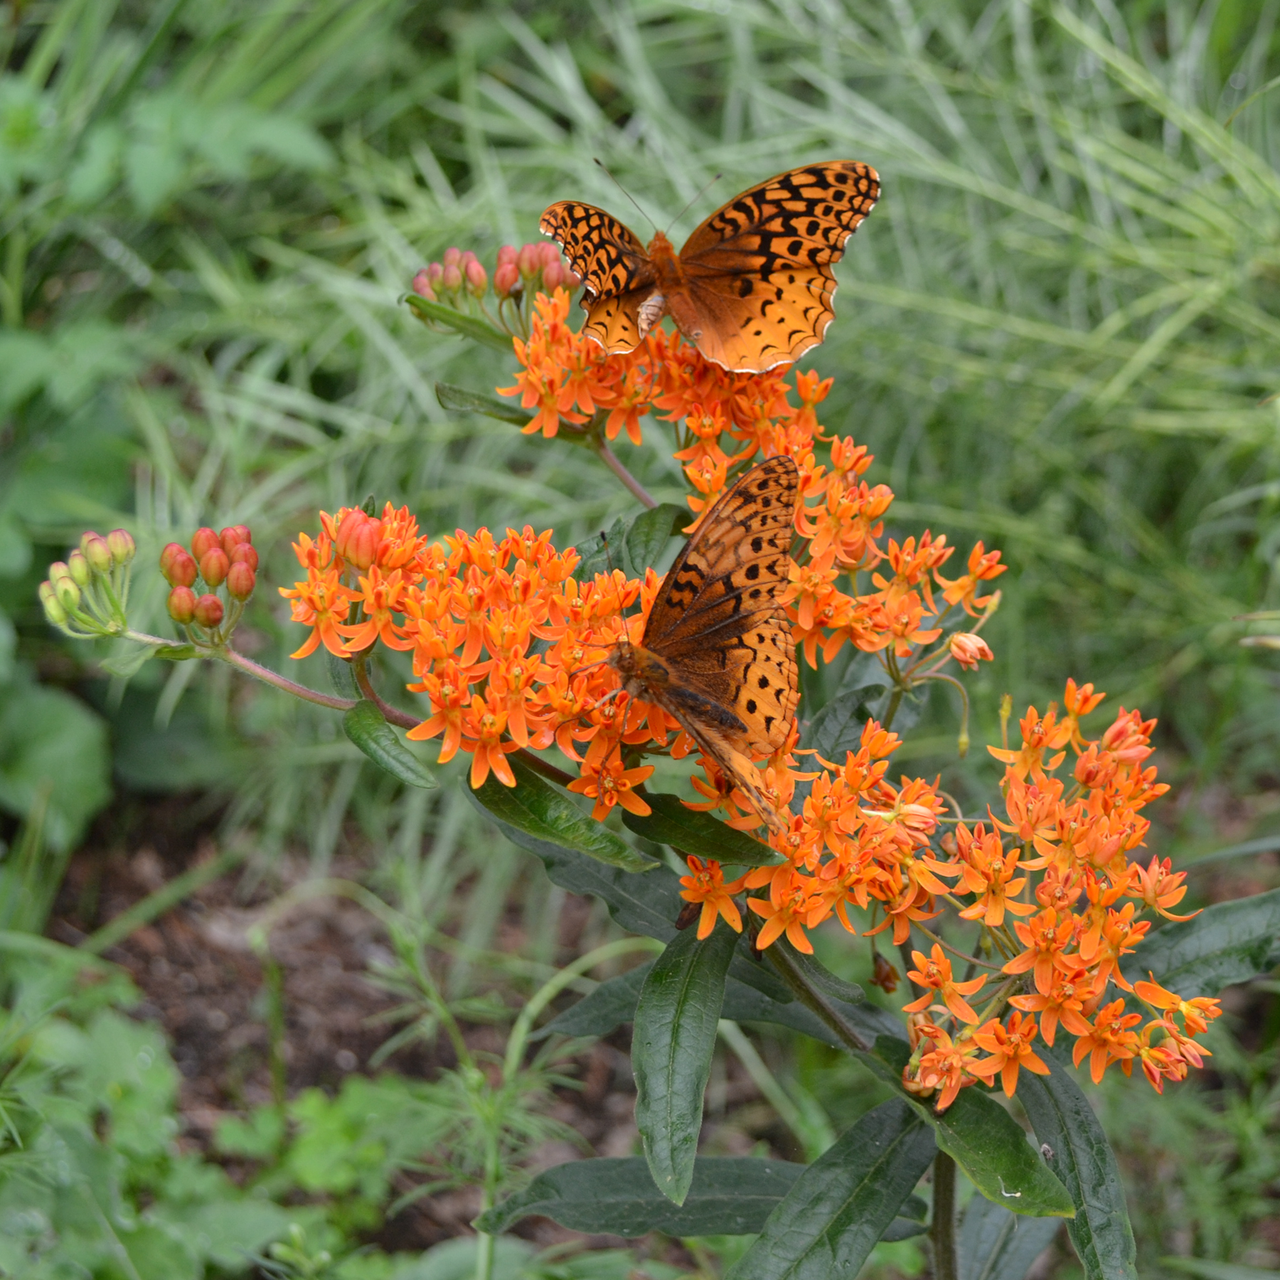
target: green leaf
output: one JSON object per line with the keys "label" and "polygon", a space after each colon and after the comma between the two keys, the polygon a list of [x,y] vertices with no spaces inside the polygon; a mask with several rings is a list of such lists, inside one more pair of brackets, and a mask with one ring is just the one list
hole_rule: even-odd
{"label": "green leaf", "polygon": [[770,847],[745,833],[728,826],[708,813],[687,808],[676,794],[646,792],[644,798],[653,811],[644,817],[625,811],[622,820],[631,831],[656,843],[666,844],[684,854],[691,854],[729,864],[753,867],[777,862],[780,856]]}
{"label": "green leaf", "polygon": [[178,645],[167,645],[156,647],[153,651],[153,656],[159,659],[171,661],[184,661],[202,657],[202,651],[193,644],[180,644]]}
{"label": "green leaf", "polygon": [[1131,981],[1145,979],[1151,970],[1157,982],[1187,999],[1217,994],[1227,985],[1245,982],[1270,971],[1280,962],[1280,888],[1264,893],[1207,907],[1190,921],[1168,924],[1145,939],[1123,963],[1123,970]]}
{"label": "green leaf", "polygon": [[678,934],[654,962],[640,991],[632,1043],[632,1061],[637,1090],[635,1116],[654,1183],[674,1204],[682,1204],[690,1188],[701,1123],[705,1087],[709,1074],[724,994],[726,976],[738,936],[721,923],[706,940],[699,940],[692,929]]}
{"label": "green leaf", "polygon": [[1061,1225],[1057,1218],[1021,1218],[981,1196],[973,1196],[966,1210],[958,1239],[959,1280],[1023,1280],[1035,1259],[1051,1244]]}
{"label": "green leaf", "polygon": [[1053,1071],[1047,1078],[1020,1073],[1018,1094],[1040,1144],[1042,1158],[1066,1187],[1077,1211],[1068,1225],[1069,1234],[1089,1280],[1136,1280],[1136,1247],[1127,1212],[1122,1180],[1112,1148],[1090,1104],[1074,1079],[1071,1067],[1052,1050],[1040,1050]]}
{"label": "green leaf", "polygon": [[513,402],[500,400],[496,397],[444,382],[436,382],[434,388],[437,399],[443,408],[450,411],[476,413],[521,426],[527,425],[531,417]]}
{"label": "green leaf", "polygon": [[495,1234],[509,1230],[518,1220],[531,1215],[545,1216],[572,1230],[635,1237],[657,1230],[674,1237],[755,1234],[804,1170],[804,1166],[788,1162],[750,1158],[698,1158],[694,1163],[691,1183],[683,1204],[677,1205],[657,1191],[642,1157],[576,1160],[544,1171],[528,1187],[476,1219],[476,1228]]}
{"label": "green leaf", "polygon": [[[860,1005],[866,1000],[865,991],[859,985],[847,982],[830,971],[813,956],[796,950],[784,936],[774,944],[787,953],[790,963],[801,972],[810,985],[825,996],[848,1005]],[[894,1020],[895,1034],[899,1034],[902,1029],[901,1024]]]}
{"label": "green leaf", "polygon": [[362,699],[363,695],[356,681],[352,664],[334,654],[326,647],[322,646],[327,674],[334,693],[341,697],[358,700]]}
{"label": "green leaf", "polygon": [[1193,1258],[1173,1256],[1160,1259],[1163,1266],[1198,1277],[1202,1280],[1280,1280],[1280,1271]]}
{"label": "green leaf", "polygon": [[473,794],[487,812],[501,820],[512,841],[538,854],[541,850],[510,833],[515,831],[541,845],[558,845],[627,872],[639,872],[659,867],[658,863],[633,849],[611,831],[585,814],[567,797],[521,762],[509,760],[518,785],[514,788],[505,787],[493,774]]}
{"label": "green leaf", "polygon": [[375,764],[407,785],[428,789],[438,786],[434,776],[401,741],[376,704],[367,700],[362,700],[344,714],[343,725],[347,737]]}
{"label": "green leaf", "polygon": [[805,1170],[765,1224],[759,1238],[729,1272],[725,1280],[830,1280],[834,1277],[854,1278],[936,1154],[933,1134],[905,1102],[891,1099],[866,1114],[816,1161]]}
{"label": "green leaf", "polygon": [[428,320],[448,326],[463,335],[490,347],[512,355],[513,349],[511,336],[500,331],[485,321],[423,298],[416,294],[411,293],[405,296],[405,300],[421,319]]}
{"label": "green leaf", "polygon": [[598,573],[620,568],[628,578],[643,578],[645,569],[656,564],[669,538],[680,531],[690,520],[690,514],[678,506],[664,503],[655,508],[627,517],[619,517],[608,531],[583,540],[575,547],[581,559],[573,575],[579,581],[589,581]]}
{"label": "green leaf", "polygon": [[593,991],[531,1034],[530,1039],[539,1039],[551,1034],[601,1037],[610,1033],[623,1023],[633,1020],[641,988],[652,966],[652,962],[637,966],[625,973],[604,981]]}
{"label": "green leaf", "polygon": [[100,666],[111,675],[124,679],[132,678],[151,658],[158,656],[157,650],[150,646],[140,645],[127,641],[114,647],[115,649],[111,656],[101,661]]}
{"label": "green leaf", "polygon": [[[1021,1215],[1071,1217],[1077,1212],[1070,1193],[1044,1163],[1012,1116],[986,1091],[976,1086],[962,1089],[950,1107],[942,1113],[904,1093],[904,1097],[934,1129],[938,1145],[953,1157],[983,1196]],[[901,1074],[909,1053],[906,1043],[883,1036],[876,1041],[875,1053],[860,1058],[869,1065],[879,1064],[884,1080],[901,1091]],[[1019,1079],[1019,1090],[1031,1073],[1022,1073]]]}
{"label": "green leaf", "polygon": [[[802,726],[800,746],[814,750],[824,759],[842,766],[847,752],[859,749],[864,724],[873,717],[867,701],[885,691],[883,685],[864,685],[851,690],[839,693]],[[791,803],[792,811],[800,814],[812,788],[812,780],[802,780],[797,783]]]}

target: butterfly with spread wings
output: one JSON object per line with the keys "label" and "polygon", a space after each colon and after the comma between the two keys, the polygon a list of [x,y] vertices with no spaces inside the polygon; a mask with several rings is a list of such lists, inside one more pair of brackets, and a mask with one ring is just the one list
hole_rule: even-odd
{"label": "butterfly with spread wings", "polygon": [[554,204],[543,213],[539,228],[557,241],[585,287],[580,304],[589,312],[583,331],[612,355],[633,351],[666,313],[704,357],[731,371],[758,373],[791,362],[822,341],[834,313],[832,301],[836,288],[832,267],[841,258],[847,239],[874,207],[881,189],[875,169],[858,161],[835,161],[793,168],[741,193],[701,223],[678,254],[664,233],[657,232],[647,248],[624,224],[598,207],[570,201]]}

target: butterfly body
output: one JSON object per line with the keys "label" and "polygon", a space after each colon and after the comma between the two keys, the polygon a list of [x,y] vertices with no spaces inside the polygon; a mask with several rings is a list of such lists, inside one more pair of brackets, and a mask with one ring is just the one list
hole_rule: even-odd
{"label": "butterfly body", "polygon": [[622,223],[598,207],[564,201],[545,210],[539,228],[557,240],[585,286],[581,304],[589,314],[583,330],[611,354],[633,351],[664,314],[670,314],[685,337],[707,358],[733,371],[760,372],[792,361],[821,341],[834,314],[831,303],[836,287],[831,267],[842,255],[845,242],[875,204],[880,188],[875,169],[856,161],[838,161],[792,169],[740,194],[702,223],[678,253],[662,231],[646,246]]}
{"label": "butterfly body", "polygon": [[761,817],[775,830],[784,823],[760,791],[752,758],[770,755],[784,747],[792,727],[798,695],[798,674],[790,625],[781,609],[779,594],[788,580],[790,543],[799,488],[799,471],[790,457],[768,459],[750,470],[709,510],[669,571],[652,605],[640,643],[620,640],[608,659],[630,696],[655,704],[674,717],[708,757],[746,794]]}

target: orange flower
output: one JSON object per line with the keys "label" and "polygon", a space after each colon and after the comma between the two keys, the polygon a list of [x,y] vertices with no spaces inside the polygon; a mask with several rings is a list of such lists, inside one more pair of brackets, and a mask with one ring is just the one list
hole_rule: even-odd
{"label": "orange flower", "polygon": [[973,1064],[969,1068],[972,1073],[992,1084],[996,1075],[1000,1075],[1003,1090],[1008,1097],[1014,1096],[1019,1070],[1024,1068],[1037,1075],[1050,1075],[1050,1069],[1034,1052],[1031,1046],[1037,1034],[1035,1018],[1014,1012],[1005,1027],[998,1019],[992,1019],[972,1034],[973,1041],[982,1048],[987,1050],[991,1056]]}
{"label": "orange flower", "polygon": [[927,1022],[921,1029],[922,1037],[917,1053],[904,1070],[903,1083],[910,1092],[930,1092],[942,1088],[934,1107],[938,1113],[945,1111],[954,1101],[961,1087],[973,1083],[977,1077],[974,1068],[980,1048],[967,1027],[954,1041],[947,1032]]}
{"label": "orange flower", "polygon": [[980,1019],[963,997],[975,993],[986,984],[985,976],[964,982],[953,981],[950,960],[946,958],[940,946],[935,943],[928,958],[923,953],[913,950],[912,955],[917,968],[908,972],[908,976],[916,985],[928,988],[925,995],[902,1007],[904,1012],[925,1011],[934,999],[934,993],[941,997],[948,1010],[963,1022],[976,1024]]}
{"label": "orange flower", "polygon": [[594,739],[585,759],[580,777],[567,785],[568,789],[597,800],[591,815],[598,821],[603,821],[615,804],[640,817],[652,813],[651,807],[632,789],[642,783],[654,772],[654,766],[648,766],[626,769],[616,745],[603,736]]}
{"label": "orange flower", "polygon": [[691,855],[686,858],[691,874],[681,877],[682,890],[680,896],[689,903],[701,903],[697,937],[702,940],[710,935],[718,917],[723,917],[727,925],[736,932],[742,933],[742,917],[732,897],[743,888],[743,878],[726,884],[720,863],[713,860],[706,861]]}

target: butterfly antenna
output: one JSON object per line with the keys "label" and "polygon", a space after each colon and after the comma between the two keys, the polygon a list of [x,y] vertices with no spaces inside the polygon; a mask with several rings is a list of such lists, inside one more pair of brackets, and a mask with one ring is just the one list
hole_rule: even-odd
{"label": "butterfly antenna", "polygon": [[622,193],[648,222],[655,232],[657,231],[656,224],[630,193],[603,163],[598,157],[593,157],[594,163],[601,168]]}
{"label": "butterfly antenna", "polygon": [[668,232],[672,225],[707,192],[714,183],[720,180],[723,175],[718,173],[711,178],[686,204],[676,216],[672,220],[667,229]]}

